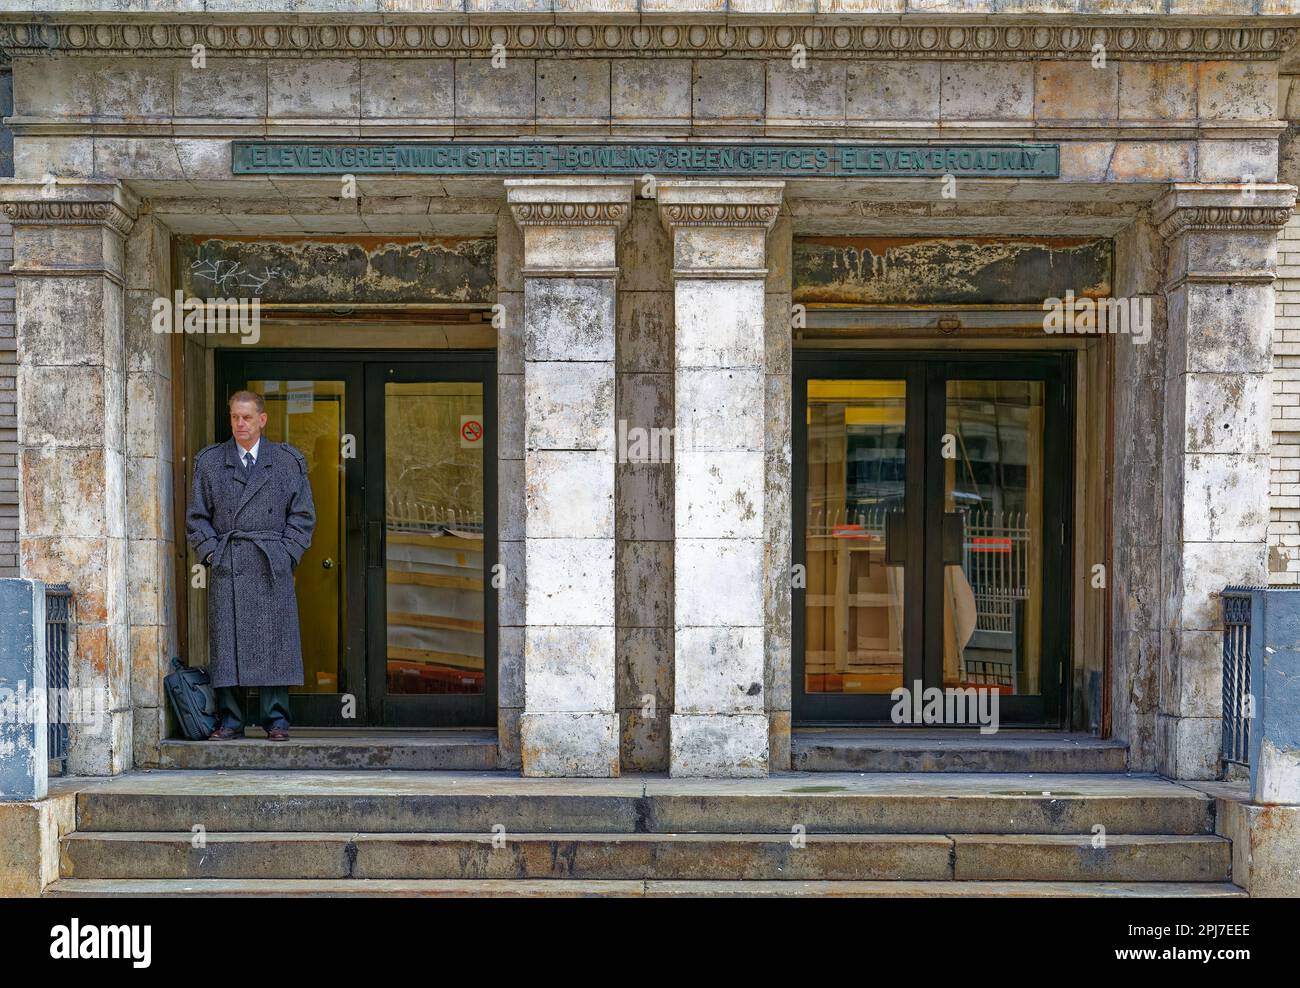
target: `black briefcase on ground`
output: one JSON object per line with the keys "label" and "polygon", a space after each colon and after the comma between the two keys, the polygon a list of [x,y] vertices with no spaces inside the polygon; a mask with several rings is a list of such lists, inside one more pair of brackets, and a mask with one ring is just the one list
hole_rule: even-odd
{"label": "black briefcase on ground", "polygon": [[171,664],[173,671],[164,678],[164,687],[181,730],[187,740],[206,740],[217,725],[215,694],[206,670],[186,667],[179,657],[172,657]]}

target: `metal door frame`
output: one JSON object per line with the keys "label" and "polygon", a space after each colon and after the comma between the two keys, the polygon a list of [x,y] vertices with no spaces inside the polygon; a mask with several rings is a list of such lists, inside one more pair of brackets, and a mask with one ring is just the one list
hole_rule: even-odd
{"label": "metal door frame", "polygon": [[[377,432],[379,455],[344,459],[347,563],[345,575],[346,641],[339,694],[290,694],[291,720],[303,726],[351,727],[372,726],[432,727],[495,726],[497,714],[498,652],[497,590],[488,577],[498,560],[496,352],[490,351],[263,349],[222,348],[215,352],[215,441],[230,439],[228,398],[251,379],[342,380],[345,388],[344,431],[369,447]],[[387,699],[385,684],[386,632],[382,618],[387,601],[374,602],[366,521],[377,489],[380,510],[383,506],[383,395],[379,387],[378,418],[374,416],[372,388],[366,387],[371,368],[402,368],[404,373],[426,373],[420,380],[470,381],[482,384],[485,428],[484,447],[484,689],[480,695],[453,695],[457,700],[427,695]],[[355,717],[343,718],[343,699],[350,694],[355,700]]]}
{"label": "metal door frame", "polygon": [[[927,686],[942,685],[943,619],[926,621],[927,614],[942,614],[943,570],[941,537],[944,471],[939,451],[946,424],[946,381],[951,380],[1043,380],[1045,385],[1044,408],[1043,598],[1040,696],[1003,696],[999,700],[999,721],[1019,727],[1062,727],[1070,709],[1071,621],[1071,580],[1050,581],[1047,574],[1073,572],[1072,525],[1074,446],[1074,352],[1051,352],[800,349],[794,352],[792,399],[792,561],[806,574],[807,455],[807,388],[809,379],[868,380],[902,380],[907,382],[905,524],[907,528],[907,559],[924,559],[922,566],[906,566],[904,580],[904,685],[920,677]],[[806,586],[792,589],[792,719],[795,725],[893,725],[889,712],[895,703],[888,694],[809,694],[805,692]]]}

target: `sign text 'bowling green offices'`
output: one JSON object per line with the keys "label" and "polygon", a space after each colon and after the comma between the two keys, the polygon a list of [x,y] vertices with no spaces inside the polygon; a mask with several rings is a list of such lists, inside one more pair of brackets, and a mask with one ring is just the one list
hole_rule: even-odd
{"label": "sign text 'bowling green offices'", "polygon": [[953,176],[971,178],[1059,178],[1059,145],[974,143],[956,145],[840,144],[553,143],[487,142],[270,142],[236,141],[231,143],[233,174],[304,175],[381,174],[515,176],[592,175],[808,178],[812,177],[915,178]]}

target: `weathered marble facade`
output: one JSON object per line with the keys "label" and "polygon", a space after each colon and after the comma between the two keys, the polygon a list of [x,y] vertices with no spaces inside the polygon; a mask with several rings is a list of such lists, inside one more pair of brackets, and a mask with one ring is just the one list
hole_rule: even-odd
{"label": "weathered marble facade", "polygon": [[[1044,2],[1007,14],[975,0],[912,11],[905,3],[651,4],[484,3],[267,3],[257,12],[120,13],[116,4],[60,4],[58,13],[0,15],[0,46],[13,65],[14,177],[0,185],[5,220],[13,226],[18,368],[18,548],[22,575],[71,583],[79,601],[74,683],[104,689],[112,716],[101,734],[74,733],[72,770],[103,775],[154,762],[167,725],[160,685],[187,593],[173,510],[177,409],[210,406],[201,381],[173,381],[172,342],[149,331],[149,301],[170,291],[172,235],[497,237],[499,554],[507,579],[498,599],[500,763],[529,775],[610,775],[640,769],[688,775],[755,775],[788,768],[791,724],[791,360],[792,242],[797,236],[1106,236],[1116,243],[1115,295],[1154,295],[1156,336],[1148,346],[1107,338],[1113,371],[1080,429],[1108,428],[1114,461],[1089,475],[1110,517],[1080,540],[1072,578],[1083,595],[1090,564],[1110,565],[1109,624],[1087,612],[1106,669],[1111,731],[1131,744],[1131,765],[1189,779],[1215,775],[1219,719],[1217,587],[1268,581],[1273,344],[1278,238],[1292,211],[1296,171],[1278,152],[1287,117],[1278,86],[1294,66],[1300,21],[1283,3],[1193,3],[1153,20],[1112,13],[1110,4]],[[355,199],[331,176],[234,176],[230,140],[372,138],[1042,141],[1060,144],[1059,179],[960,179],[951,198],[936,179],[714,179],[546,178],[358,176]],[[617,421],[680,430],[671,463],[618,462]],[[1060,344],[997,331],[915,332],[915,348]],[[847,338],[863,349],[878,341],[867,328]]]}

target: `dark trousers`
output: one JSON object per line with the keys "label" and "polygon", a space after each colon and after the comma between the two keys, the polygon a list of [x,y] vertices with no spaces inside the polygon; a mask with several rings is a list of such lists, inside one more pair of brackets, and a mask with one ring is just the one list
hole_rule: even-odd
{"label": "dark trousers", "polygon": [[[289,685],[257,687],[259,694],[258,722],[267,730],[289,727]],[[247,690],[242,687],[215,687],[218,714],[221,726],[237,729],[245,726],[243,707],[247,706]]]}

